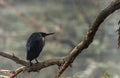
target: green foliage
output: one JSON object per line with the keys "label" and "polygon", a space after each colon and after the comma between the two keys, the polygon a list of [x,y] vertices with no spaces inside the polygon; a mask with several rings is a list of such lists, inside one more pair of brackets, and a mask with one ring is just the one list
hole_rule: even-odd
{"label": "green foliage", "polygon": [[100,78],[113,78],[111,74],[108,72],[104,71],[101,76]]}

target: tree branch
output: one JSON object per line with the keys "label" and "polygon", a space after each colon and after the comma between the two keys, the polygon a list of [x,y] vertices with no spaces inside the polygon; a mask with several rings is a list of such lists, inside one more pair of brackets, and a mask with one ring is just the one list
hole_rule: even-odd
{"label": "tree branch", "polygon": [[[56,78],[59,78],[61,75],[66,69],[75,59],[84,49],[88,48],[88,47],[92,42],[97,31],[102,22],[111,14],[115,11],[119,9],[120,7],[120,0],[115,0],[115,1],[111,3],[108,7],[101,11],[101,12],[90,27],[91,27],[88,31],[88,32],[85,36],[83,40],[84,41],[82,41],[74,48],[73,49],[69,54],[62,58],[58,58],[50,59],[44,61],[37,64],[33,64],[30,68],[28,65],[29,65],[28,62],[25,61],[20,59],[17,57],[13,55],[7,54],[3,52],[0,52],[0,56],[2,56],[6,58],[10,59],[19,64],[23,65],[25,67],[18,68],[18,72],[16,71],[14,72],[16,72],[13,77],[14,77],[22,71],[26,70],[24,71],[34,72],[35,70],[35,72],[40,70],[49,66],[56,65],[60,66],[61,67],[57,75],[56,74]],[[11,78],[11,77],[12,76],[8,77]]]}
{"label": "tree branch", "polygon": [[6,58],[10,59],[18,64],[20,64],[24,66],[27,66],[28,64],[26,61],[22,60],[15,56],[13,55],[15,54],[11,55],[4,52],[0,52],[0,56],[2,56]]}
{"label": "tree branch", "polygon": [[10,75],[11,76],[5,76],[1,75],[0,78],[13,78],[19,74],[21,72],[27,69],[27,68],[28,67],[25,66],[21,67],[15,70],[16,71],[8,70],[0,70],[1,73],[2,71],[2,73]]}
{"label": "tree branch", "polygon": [[[53,65],[57,65],[60,66],[65,62],[63,61],[67,58],[65,57],[63,58],[59,58],[49,59],[42,62],[37,63],[39,64],[34,64],[28,69],[26,70],[30,72],[34,71],[34,72],[46,67]],[[18,64],[29,67],[29,63],[15,56],[16,55],[11,55],[4,52],[0,52],[0,56],[2,56],[6,58],[10,59]]]}
{"label": "tree branch", "polygon": [[82,41],[72,50],[68,56],[68,59],[62,67],[58,73],[55,78],[59,78],[61,75],[65,70],[74,60],[82,51],[83,50],[87,48],[88,48],[88,47],[92,42],[97,31],[102,22],[106,19],[106,17],[113,13],[115,11],[119,9],[120,7],[120,0],[115,0],[115,1],[111,3],[108,7],[101,11],[101,12],[97,17],[93,23],[91,27],[88,31],[87,35],[84,37],[83,41]]}
{"label": "tree branch", "polygon": [[[34,64],[30,67],[29,68],[29,63],[23,60],[22,60],[14,55],[15,54],[11,55],[4,52],[0,52],[0,56],[2,56],[11,60],[17,63],[18,64],[23,65],[23,66],[19,68],[14,71],[10,70],[0,70],[0,72],[2,72],[6,74],[9,74],[10,76],[10,78],[13,78],[18,74],[23,71],[34,72],[36,72],[42,69],[50,66],[55,65],[59,66],[59,67],[63,65],[66,59],[66,57],[60,58],[49,59],[42,62],[37,63],[39,64]],[[0,77],[1,78],[3,76]]]}

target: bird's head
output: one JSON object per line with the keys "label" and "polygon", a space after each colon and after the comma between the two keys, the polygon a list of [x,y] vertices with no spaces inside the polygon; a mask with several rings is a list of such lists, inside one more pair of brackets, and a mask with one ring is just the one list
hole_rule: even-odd
{"label": "bird's head", "polygon": [[41,32],[39,33],[43,36],[42,37],[50,36],[48,35],[53,35],[55,33],[48,33]]}

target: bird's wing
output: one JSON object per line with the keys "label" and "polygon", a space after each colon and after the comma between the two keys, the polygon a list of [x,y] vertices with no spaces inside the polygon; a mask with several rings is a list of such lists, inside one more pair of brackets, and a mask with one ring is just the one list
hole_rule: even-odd
{"label": "bird's wing", "polygon": [[26,46],[27,52],[31,50],[30,49],[32,45],[33,44],[31,44],[34,37],[33,36],[32,34],[27,41]]}

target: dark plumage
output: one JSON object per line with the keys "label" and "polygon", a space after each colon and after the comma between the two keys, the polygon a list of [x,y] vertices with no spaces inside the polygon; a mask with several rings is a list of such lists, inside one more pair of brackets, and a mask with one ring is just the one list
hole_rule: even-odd
{"label": "dark plumage", "polygon": [[45,42],[45,38],[46,36],[54,34],[55,33],[50,33],[46,34],[48,33],[39,32],[35,32],[34,34],[33,32],[27,41],[26,47],[27,53],[27,60],[29,60],[30,61],[30,67],[32,63],[31,62],[34,58],[35,59],[37,64],[38,62],[37,57],[38,57],[42,50],[44,46]]}

